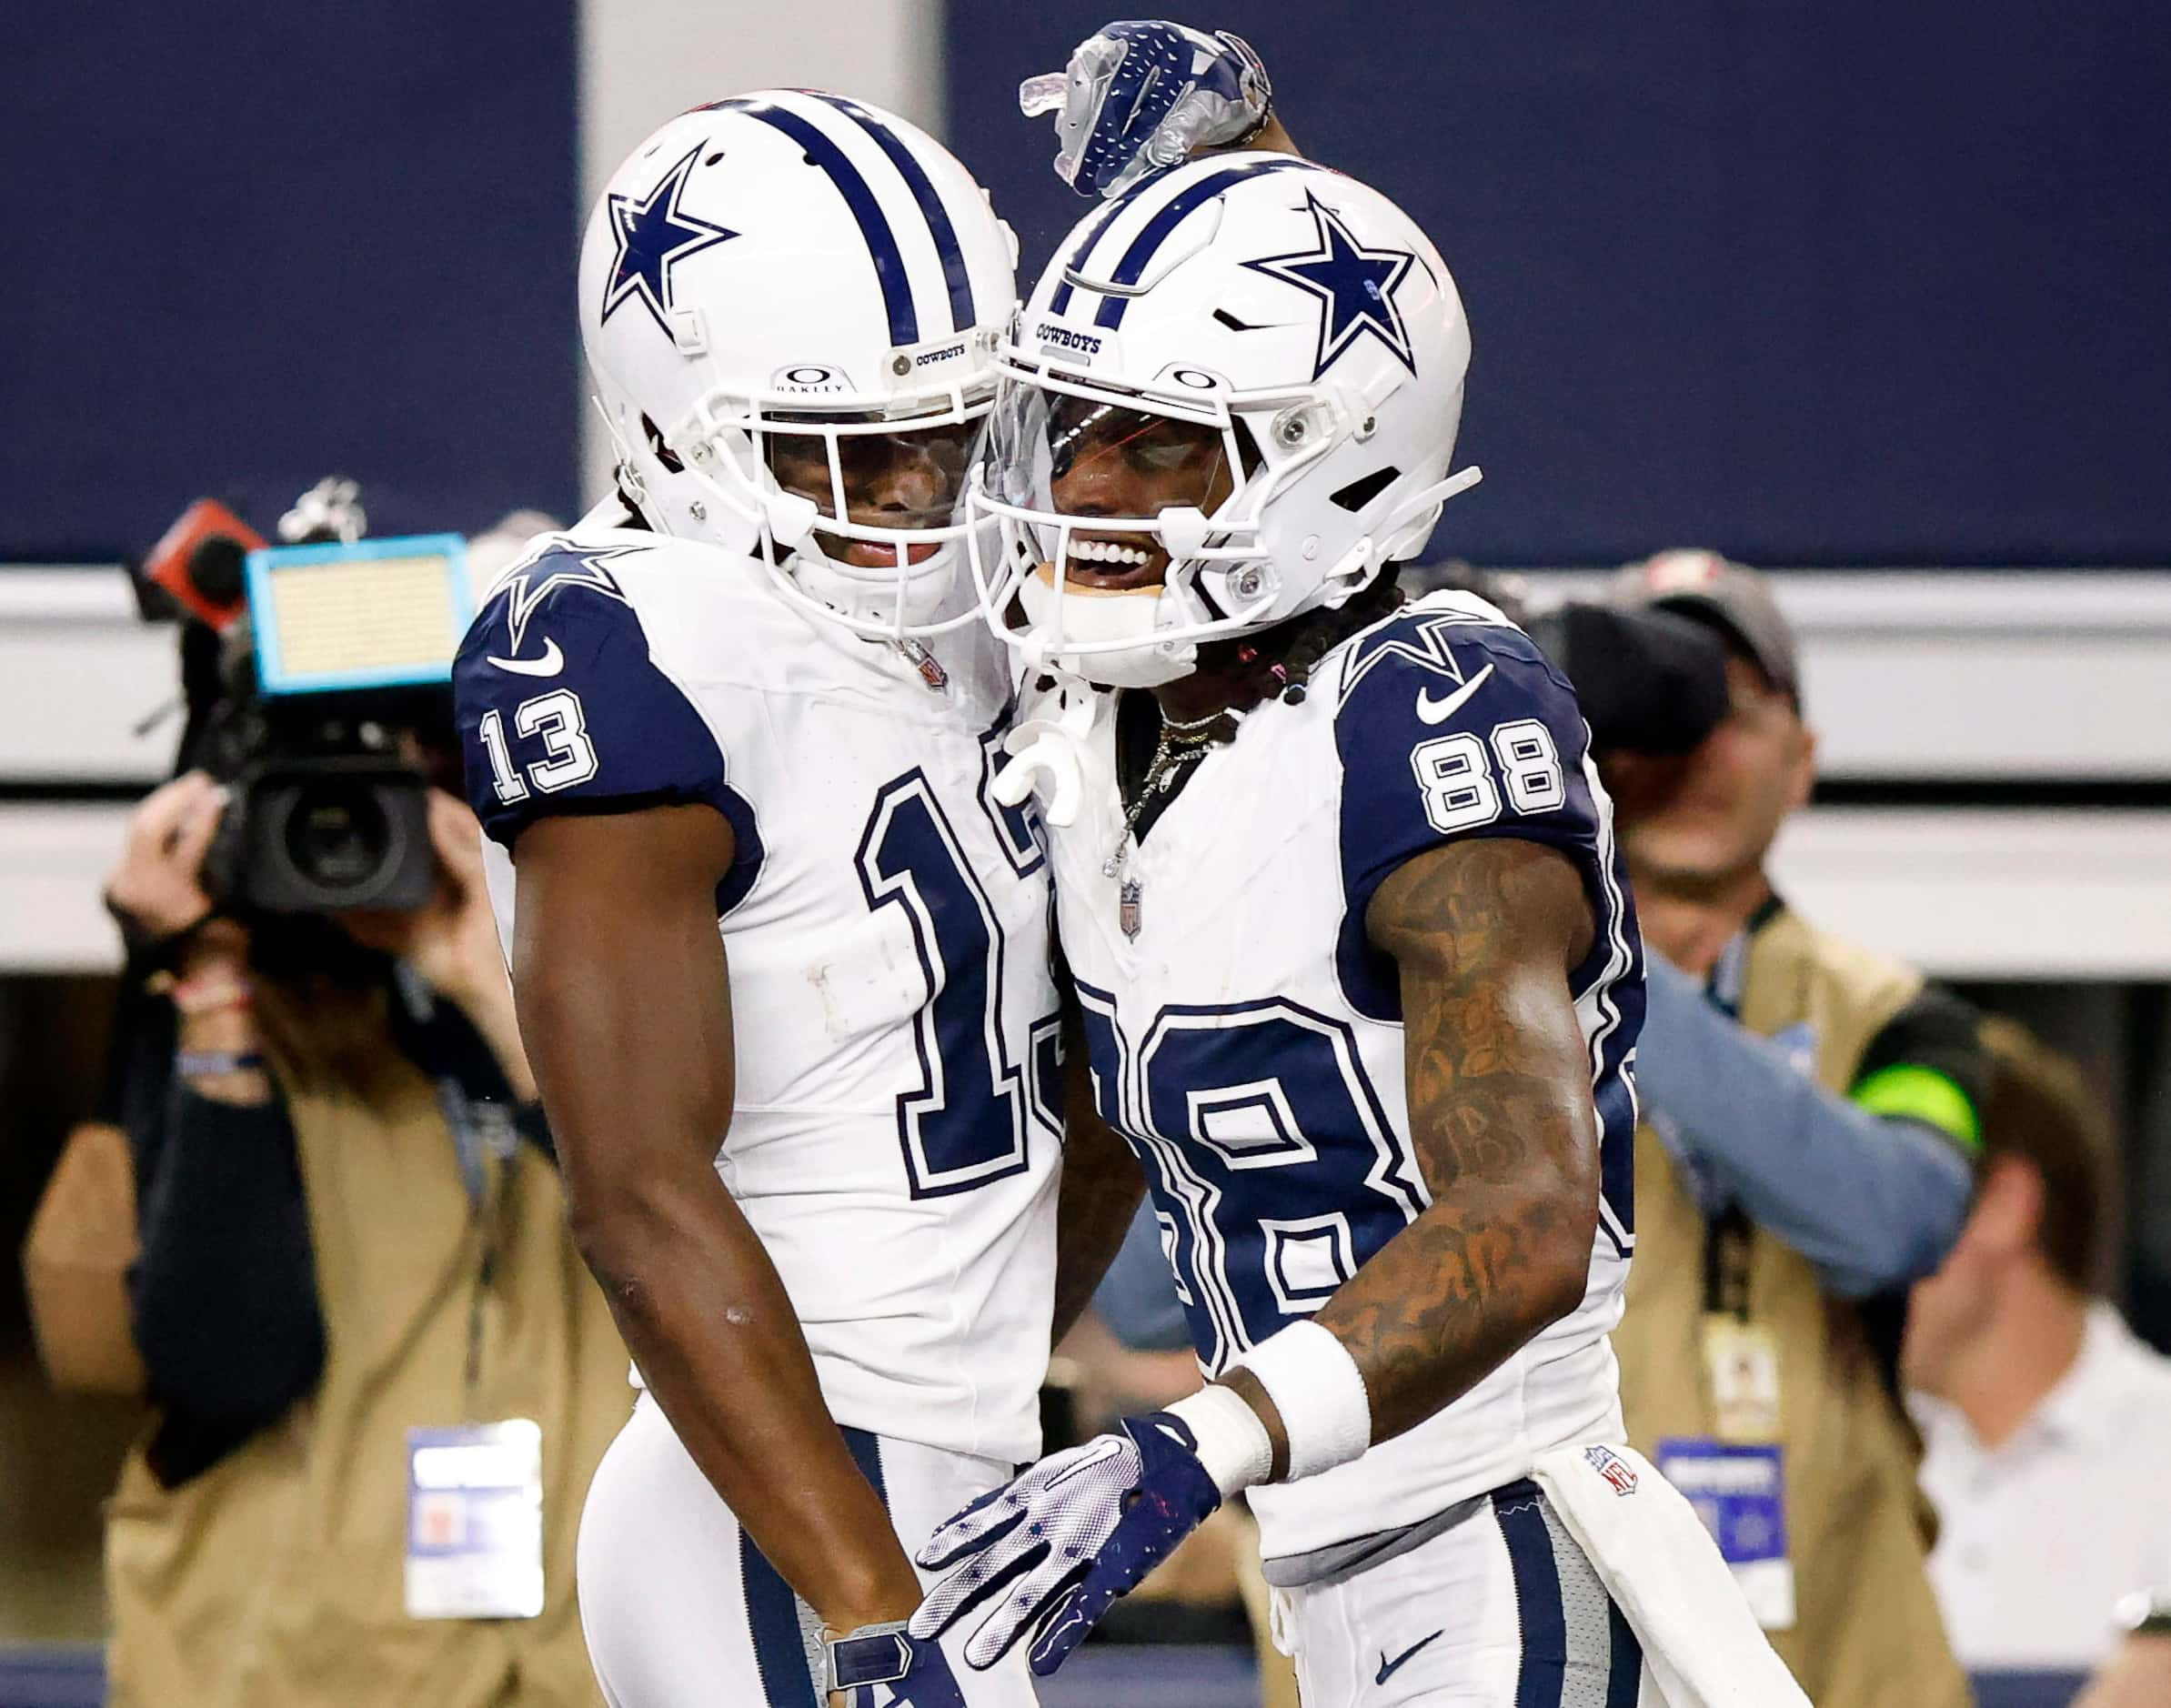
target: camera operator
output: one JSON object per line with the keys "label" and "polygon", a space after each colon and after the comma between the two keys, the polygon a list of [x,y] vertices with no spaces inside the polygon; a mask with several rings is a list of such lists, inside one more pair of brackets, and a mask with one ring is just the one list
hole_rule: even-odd
{"label": "camera operator", "polygon": [[[206,757],[228,782],[192,768],[139,805],[106,894],[128,945],[120,1102],[135,1160],[139,1245],[126,1292],[156,1423],[126,1464],[107,1517],[111,1703],[166,1708],[595,1703],[573,1596],[575,1526],[588,1478],[625,1414],[625,1349],[565,1231],[562,1198],[484,887],[478,827],[446,782],[458,761],[437,730],[444,692],[387,696],[372,769],[327,770],[326,793],[277,796],[278,779],[314,762],[282,751],[241,764],[205,731],[249,726],[231,637],[214,703],[198,668],[186,754]],[[390,898],[368,907],[264,906],[264,894],[304,880]],[[252,870],[282,799],[294,873]],[[422,844],[379,859],[379,833],[409,816]],[[422,883],[376,883],[370,862],[404,861]]]}
{"label": "camera operator", "polygon": [[1827,1708],[1957,1708],[1968,1699],[1925,1572],[1928,1516],[1914,1483],[1919,1447],[1897,1402],[1895,1366],[1905,1286],[1935,1269],[1960,1233],[1991,1072],[1976,1015],[1910,969],[1824,932],[1786,906],[1768,878],[1767,854],[1785,818],[1809,797],[1814,757],[1794,637],[1763,578],[1707,552],[1670,552],[1623,572],[1616,592],[1623,608],[1701,623],[1725,647],[1729,702],[1724,717],[1690,752],[1673,759],[1623,749],[1601,756],[1633,885],[1646,951],[1648,1011],[1639,1046],[1635,1258],[1616,1346],[1630,1435],[1698,1505],[1779,1651],[1812,1698]]}

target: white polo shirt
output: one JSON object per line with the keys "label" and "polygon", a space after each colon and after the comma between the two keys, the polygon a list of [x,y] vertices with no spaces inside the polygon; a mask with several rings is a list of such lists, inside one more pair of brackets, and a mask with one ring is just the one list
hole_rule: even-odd
{"label": "white polo shirt", "polygon": [[2110,1610],[2119,1598],[2141,1588],[2171,1588],[2171,1362],[2137,1340],[2111,1304],[2091,1306],[2080,1351],[2072,1367],[2021,1428],[1995,1451],[1984,1450],[1958,1409],[1920,1393],[1908,1397],[1927,1449],[1920,1480],[1940,1517],[1940,1536],[1928,1568],[1955,1652],[1966,1670],[2092,1668],[2116,1646]]}

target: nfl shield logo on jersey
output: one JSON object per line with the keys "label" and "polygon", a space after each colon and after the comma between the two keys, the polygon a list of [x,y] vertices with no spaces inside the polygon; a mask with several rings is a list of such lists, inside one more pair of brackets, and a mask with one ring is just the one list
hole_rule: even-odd
{"label": "nfl shield logo on jersey", "polygon": [[1120,927],[1128,939],[1136,940],[1141,928],[1141,907],[1142,887],[1139,880],[1126,879],[1121,885],[1118,919]]}
{"label": "nfl shield logo on jersey", "polygon": [[1591,1446],[1584,1449],[1584,1458],[1619,1496],[1626,1496],[1635,1492],[1639,1481],[1633,1469],[1610,1450],[1602,1446]]}

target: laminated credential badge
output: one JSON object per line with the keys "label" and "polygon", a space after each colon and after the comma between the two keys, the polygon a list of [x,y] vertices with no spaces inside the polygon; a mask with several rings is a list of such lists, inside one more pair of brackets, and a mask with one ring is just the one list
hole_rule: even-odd
{"label": "laminated credential badge", "polygon": [[417,1619],[529,1618],[540,1614],[544,1604],[540,1429],[532,1420],[517,1419],[493,1423],[408,1430],[408,1517],[405,1574],[405,1612]]}
{"label": "laminated credential badge", "polygon": [[1759,1623],[1766,1632],[1791,1629],[1796,1618],[1794,1572],[1788,1554],[1783,1451],[1777,1444],[1746,1445],[1692,1438],[1672,1438],[1660,1442],[1656,1457],[1661,1472],[1686,1497],[1716,1542]]}

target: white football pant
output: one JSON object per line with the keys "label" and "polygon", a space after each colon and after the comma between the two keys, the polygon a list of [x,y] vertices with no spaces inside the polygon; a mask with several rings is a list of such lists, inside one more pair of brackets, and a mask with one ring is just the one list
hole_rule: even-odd
{"label": "white football pant", "polygon": [[1313,1583],[1273,1591],[1278,1642],[1294,1655],[1303,1708],[1389,1708],[1397,1703],[1456,1708],[1655,1708],[1661,1699],[1644,1687],[1643,1651],[1590,1563],[1533,1483],[1523,1480],[1483,1496],[1472,1515],[1403,1553]]}
{"label": "white football pant", "polygon": [[[578,1585],[583,1627],[592,1665],[613,1708],[825,1708],[819,1622],[764,1559],[676,1437],[659,1406],[645,1392],[598,1468],[583,1512],[578,1547]],[[846,1441],[887,1506],[908,1555],[944,1520],[1013,1473],[1010,1465],[847,1429]],[[966,1666],[959,1651],[977,1622],[968,1621],[943,1643],[969,1708],[1035,1708],[1023,1643],[996,1667],[982,1673]]]}

